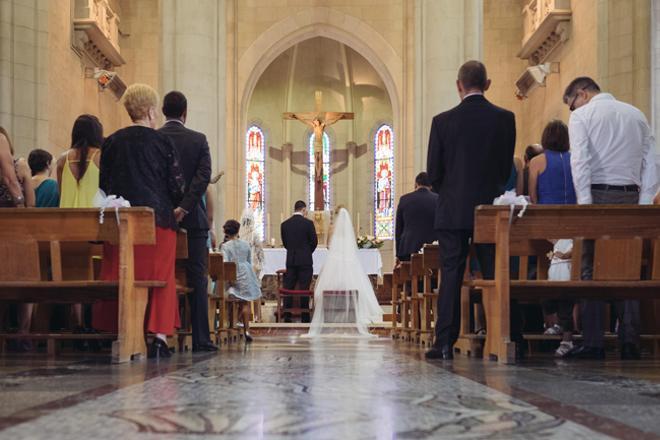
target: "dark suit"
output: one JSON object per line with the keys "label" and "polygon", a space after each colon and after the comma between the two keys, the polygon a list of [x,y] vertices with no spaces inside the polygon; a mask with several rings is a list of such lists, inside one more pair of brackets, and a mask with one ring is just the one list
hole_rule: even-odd
{"label": "dark suit", "polygon": [[281,235],[284,246],[287,250],[286,268],[287,272],[284,278],[284,288],[289,289],[308,290],[313,276],[313,260],[312,255],[317,246],[317,237],[314,224],[311,220],[307,219],[301,215],[294,215],[281,224]]}
{"label": "dark suit", "polygon": [[396,257],[402,261],[409,261],[411,254],[416,253],[427,243],[431,243],[436,240],[436,233],[434,227],[434,219],[438,196],[437,194],[422,186],[413,192],[403,195],[400,199],[397,207],[396,220]]}
{"label": "dark suit", "polygon": [[201,200],[206,191],[211,175],[211,158],[207,141],[205,135],[186,128],[183,124],[175,121],[168,121],[159,131],[170,139],[178,150],[180,159],[180,166],[183,171],[185,180],[185,192],[184,197],[179,206],[188,212],[180,224],[187,231],[188,247],[188,258],[186,264],[187,283],[193,290],[188,297],[190,302],[193,339],[194,346],[212,343],[209,336],[208,315],[208,249],[207,245],[209,225],[205,204]]}
{"label": "dark suit", "polygon": [[[460,314],[460,291],[474,225],[474,208],[480,204],[492,204],[494,198],[502,194],[511,171],[516,134],[514,113],[491,104],[481,95],[474,95],[466,98],[456,107],[434,117],[429,140],[427,170],[434,190],[438,195],[435,222],[441,257],[441,282],[435,344],[439,347],[453,346],[459,336]],[[476,252],[485,278],[494,278],[494,250],[492,246],[476,246]]]}

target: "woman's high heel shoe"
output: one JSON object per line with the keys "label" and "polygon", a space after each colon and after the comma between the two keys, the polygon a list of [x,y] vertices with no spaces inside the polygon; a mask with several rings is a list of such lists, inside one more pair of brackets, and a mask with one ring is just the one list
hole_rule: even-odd
{"label": "woman's high heel shoe", "polygon": [[153,342],[149,346],[148,354],[148,358],[153,358],[157,359],[162,358],[171,358],[171,353],[168,346],[166,342],[161,339],[157,337],[154,337]]}
{"label": "woman's high heel shoe", "polygon": [[253,340],[253,338],[248,331],[245,331],[245,335],[244,333],[246,343],[251,343]]}

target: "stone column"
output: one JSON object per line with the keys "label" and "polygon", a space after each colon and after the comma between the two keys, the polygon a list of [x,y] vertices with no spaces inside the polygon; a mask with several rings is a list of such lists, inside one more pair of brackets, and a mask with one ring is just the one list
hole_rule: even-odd
{"label": "stone column", "polygon": [[482,42],[483,0],[454,1],[450,0],[417,0],[415,7],[415,86],[414,90],[415,104],[414,173],[425,170],[427,146],[431,123],[433,116],[459,103],[455,82],[458,69],[462,63],[470,59],[481,59]]}
{"label": "stone column", "polygon": [[[214,174],[225,169],[225,106],[226,98],[225,79],[226,73],[224,64],[226,47],[225,14],[224,2],[213,0],[200,0],[191,3],[174,0],[162,0],[161,13],[162,31],[161,82],[161,94],[177,89],[186,95],[188,102],[188,111],[187,126],[206,135],[212,155]],[[221,220],[224,216],[227,189],[226,184],[229,179],[225,176],[218,184],[215,217]]]}
{"label": "stone column", "polygon": [[46,147],[48,143],[48,109],[47,100],[48,78],[48,11],[50,2],[35,0],[0,0],[0,123],[10,134],[17,156],[26,156],[31,149],[39,146]]}

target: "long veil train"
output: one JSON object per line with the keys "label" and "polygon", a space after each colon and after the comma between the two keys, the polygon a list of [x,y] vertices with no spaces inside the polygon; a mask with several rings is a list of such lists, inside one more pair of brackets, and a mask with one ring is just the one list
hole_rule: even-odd
{"label": "long veil train", "polygon": [[306,337],[335,336],[373,336],[369,333],[368,325],[373,322],[382,322],[382,309],[379,305],[371,283],[358,258],[358,250],[354,231],[348,211],[342,208],[338,214],[333,233],[331,238],[326,261],[318,278],[314,293],[314,313],[309,332]]}

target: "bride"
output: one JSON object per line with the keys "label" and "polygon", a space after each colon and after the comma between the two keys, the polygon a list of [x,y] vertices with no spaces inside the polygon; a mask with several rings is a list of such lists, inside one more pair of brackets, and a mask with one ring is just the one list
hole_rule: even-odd
{"label": "bride", "polygon": [[342,208],[335,219],[333,233],[331,237],[326,261],[317,280],[314,295],[314,314],[309,332],[306,336],[310,337],[329,336],[369,336],[368,325],[374,322],[382,322],[383,312],[376,298],[372,285],[359,260],[356,239],[348,211]]}

